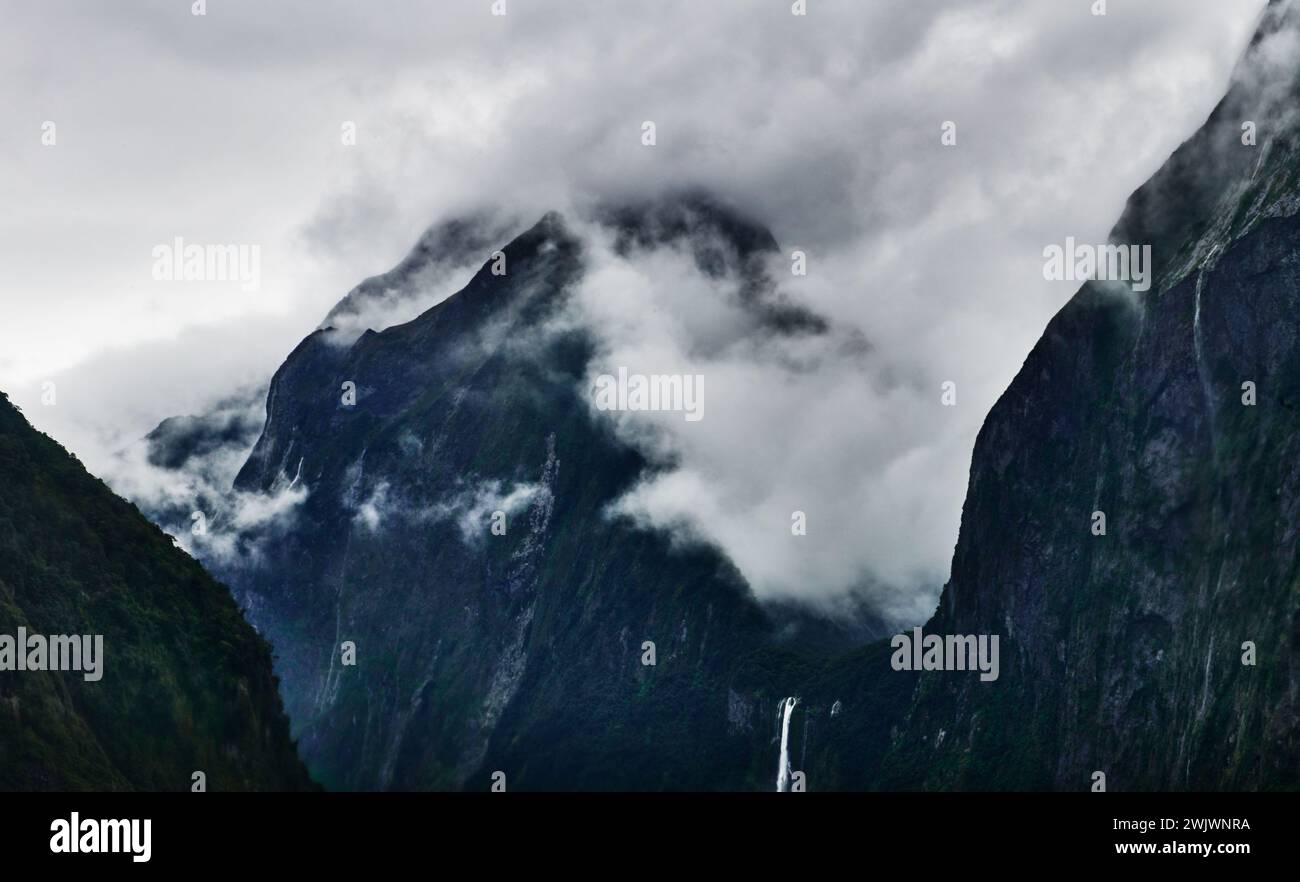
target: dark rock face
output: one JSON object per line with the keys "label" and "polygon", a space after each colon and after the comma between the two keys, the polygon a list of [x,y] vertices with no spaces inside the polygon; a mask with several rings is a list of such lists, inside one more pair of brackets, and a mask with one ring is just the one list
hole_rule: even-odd
{"label": "dark rock face", "polygon": [[[1290,6],[1275,4],[1229,95],[1206,124],[1132,200],[1111,241],[1153,245],[1158,281],[1147,295],[1118,293],[1109,285],[1089,282],[1057,316],[985,423],[977,442],[952,577],[928,632],[1001,634],[1002,674],[993,684],[951,674],[924,674],[886,762],[879,787],[1086,790],[1099,770],[1111,790],[1297,788],[1300,784],[1300,585],[1295,546],[1300,523],[1300,356],[1296,319],[1300,312],[1299,141],[1293,113],[1296,68],[1269,69],[1258,47],[1272,34],[1298,26]],[[1242,120],[1258,121],[1260,145],[1242,144]],[[1107,516],[1106,535],[1092,533],[1094,511]],[[1248,641],[1256,648],[1257,664],[1244,664]]]}
{"label": "dark rock face", "polygon": [[[266,428],[235,484],[238,491],[272,493],[295,482],[310,489],[292,531],[265,552],[260,566],[229,576],[255,622],[277,648],[287,705],[311,769],[329,787],[364,789],[487,788],[493,771],[505,771],[509,787],[565,789],[678,789],[767,787],[776,770],[767,725],[772,683],[744,677],[760,657],[782,672],[793,655],[730,564],[710,549],[673,549],[664,537],[608,516],[605,510],[643,474],[648,465],[594,420],[582,389],[592,343],[579,331],[543,332],[584,270],[583,248],[554,213],[505,247],[506,275],[493,275],[490,259],[463,290],[407,323],[340,345],[326,329],[311,336],[293,353],[271,383]],[[621,212],[609,222],[622,250],[681,240],[703,271],[744,279],[743,294],[772,333],[816,333],[818,320],[778,301],[763,281],[760,260],[775,244],[768,233],[694,197]],[[493,510],[507,511],[505,536],[490,532]],[[356,644],[357,664],[341,664],[343,642]],[[655,644],[656,665],[642,664],[647,640]],[[355,383],[356,405],[343,403],[344,383]],[[396,272],[420,272],[418,256]]]}
{"label": "dark rock face", "polygon": [[289,724],[279,699],[269,646],[248,625],[226,590],[131,505],[111,493],[58,444],[38,432],[0,394],[0,633],[12,637],[23,627],[29,635],[103,635],[98,680],[87,681],[82,671],[0,671],[0,790],[191,790],[193,771],[203,771],[208,790],[301,790],[314,788],[289,736]]}
{"label": "dark rock face", "polygon": [[[1130,202],[1112,241],[1153,247],[1153,287],[1141,295],[1114,283],[1088,283],[1055,318],[988,419],[977,442],[951,581],[925,634],[1000,636],[999,678],[984,683],[975,672],[894,671],[888,641],[852,648],[881,634],[879,622],[827,623],[799,609],[759,608],[731,564],[709,549],[683,550],[606,512],[649,466],[592,418],[581,388],[593,342],[552,322],[585,269],[582,245],[554,214],[506,245],[507,276],[492,275],[489,258],[465,288],[407,323],[357,335],[320,329],[294,351],[271,383],[265,428],[235,485],[245,495],[308,488],[292,528],[263,543],[253,563],[223,572],[256,625],[276,645],[286,704],[311,770],[329,787],[371,789],[486,789],[498,769],[511,789],[774,789],[786,697],[798,697],[789,718],[788,757],[810,789],[1088,789],[1101,771],[1110,790],[1300,788],[1300,582],[1295,551],[1300,522],[1300,301],[1300,130],[1294,114],[1297,69],[1270,41],[1296,27],[1294,5],[1273,3],[1227,97],[1205,125]],[[670,241],[685,247],[705,273],[733,277],[764,334],[825,334],[824,320],[782,300],[761,265],[775,243],[767,232],[696,195],[604,212],[599,218],[623,254]],[[456,261],[454,228],[430,235],[398,269],[359,286],[335,315],[364,315],[371,301],[410,297]],[[507,534],[490,533],[491,511],[506,510]],[[1258,146],[1242,144],[1243,120],[1257,123]],[[654,641],[657,665],[642,664],[645,641]],[[343,643],[355,644],[356,665],[342,664]],[[1094,512],[1106,515],[1105,535],[1094,534]]]}

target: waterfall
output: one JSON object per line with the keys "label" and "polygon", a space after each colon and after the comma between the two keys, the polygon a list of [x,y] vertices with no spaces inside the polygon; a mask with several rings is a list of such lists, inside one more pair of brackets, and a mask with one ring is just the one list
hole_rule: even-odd
{"label": "waterfall", "polygon": [[1211,267],[1221,247],[1216,245],[1210,252],[1198,273],[1196,282],[1193,324],[1193,341],[1197,372],[1206,401],[1210,439],[1215,461],[1217,465],[1217,438],[1215,432],[1215,425],[1217,418],[1217,406],[1211,379],[1205,357],[1203,340],[1204,336],[1201,323],[1201,302],[1205,279],[1206,268]]}
{"label": "waterfall", "polygon": [[1204,283],[1204,270],[1202,269],[1197,278],[1195,293],[1193,330],[1193,340],[1197,371],[1210,415],[1211,427],[1213,426],[1214,412],[1214,397],[1204,357],[1203,334],[1201,327],[1201,302]]}
{"label": "waterfall", "polygon": [[787,697],[783,702],[782,728],[781,735],[779,764],[776,788],[777,792],[785,792],[789,785],[791,770],[789,759],[789,730],[791,714],[798,700],[796,697]]}

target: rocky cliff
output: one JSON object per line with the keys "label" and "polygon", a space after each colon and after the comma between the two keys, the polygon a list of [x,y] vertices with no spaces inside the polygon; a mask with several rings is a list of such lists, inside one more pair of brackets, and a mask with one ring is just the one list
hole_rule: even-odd
{"label": "rocky cliff", "polygon": [[[768,721],[799,654],[727,561],[711,549],[674,547],[665,535],[637,527],[607,510],[650,466],[595,418],[583,384],[593,345],[585,333],[555,321],[586,266],[583,247],[560,216],[552,213],[503,248],[500,274],[488,254],[467,286],[410,322],[350,339],[325,328],[302,342],[271,382],[265,430],[236,481],[236,491],[271,495],[304,487],[293,529],[262,552],[257,564],[229,576],[254,621],[277,648],[288,708],[312,771],[329,787],[367,789],[488,788],[492,772],[503,771],[512,787],[568,789],[687,789],[767,786],[775,766]],[[819,319],[773,299],[763,281],[762,259],[776,246],[769,233],[696,196],[600,213],[599,222],[624,253],[674,243],[692,252],[703,272],[733,278],[760,325],[772,333],[820,333]],[[371,290],[401,290],[410,275],[427,272],[419,250]]]}
{"label": "rocky cliff", "polygon": [[1300,176],[1298,13],[1293,4],[1272,3],[1228,94],[1207,122],[1131,200],[1111,242],[1152,246],[1156,281],[1145,294],[1118,283],[1089,282],[1055,318],[989,416],[978,438],[950,582],[927,632],[1001,635],[1001,677],[993,683],[949,672],[923,673],[875,787],[1087,790],[1101,771],[1110,790],[1295,788],[1300,785],[1300,579],[1296,550],[1300,520]]}
{"label": "rocky cliff", "polygon": [[[292,501],[292,526],[238,536],[245,555],[206,555],[277,649],[286,702],[311,770],[331,788],[485,790],[498,770],[517,789],[774,789],[778,780],[812,789],[1090,789],[1178,789],[1263,789],[1300,787],[1299,451],[1300,128],[1297,124],[1297,9],[1273,2],[1227,96],[1206,123],[1130,201],[1111,242],[1152,248],[1151,287],[1090,281],[1053,320],[986,421],[976,445],[951,579],[924,634],[1000,638],[997,679],[969,671],[898,671],[878,621],[838,627],[805,611],[759,606],[730,562],[707,547],[686,548],[610,514],[609,506],[653,467],[593,416],[583,385],[593,354],[591,338],[557,318],[587,268],[583,244],[564,219],[551,214],[503,247],[504,274],[485,251],[498,234],[479,223],[433,231],[397,269],[361,285],[293,353],[271,382],[264,430],[235,483],[236,495]],[[763,228],[697,196],[605,211],[596,219],[626,253],[668,244],[691,253],[702,271],[730,279],[764,334],[823,335],[827,322],[776,298],[762,265],[776,243]],[[362,333],[372,300],[406,309],[469,265],[480,267],[457,293],[425,305],[411,321]]]}

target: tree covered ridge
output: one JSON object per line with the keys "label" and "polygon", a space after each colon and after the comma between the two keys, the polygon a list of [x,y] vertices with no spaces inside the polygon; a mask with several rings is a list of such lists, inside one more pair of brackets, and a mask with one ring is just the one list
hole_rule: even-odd
{"label": "tree covered ridge", "polygon": [[79,671],[0,671],[0,790],[189,790],[194,772],[203,772],[210,790],[296,790],[314,787],[298,757],[273,674],[271,648],[249,625],[227,590],[132,505],[114,494],[56,442],[32,428],[4,394],[0,392],[0,633],[103,635],[103,679],[89,683]]}

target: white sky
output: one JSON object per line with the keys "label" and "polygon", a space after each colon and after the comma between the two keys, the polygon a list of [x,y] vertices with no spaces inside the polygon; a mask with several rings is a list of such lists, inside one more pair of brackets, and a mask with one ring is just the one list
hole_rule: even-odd
{"label": "white sky", "polygon": [[[289,351],[354,284],[397,263],[427,224],[485,204],[528,215],[593,196],[655,192],[674,183],[705,184],[767,222],[784,248],[809,251],[809,279],[795,293],[877,346],[876,400],[859,413],[848,398],[818,429],[844,437],[842,448],[808,453],[862,466],[867,557],[891,554],[887,579],[942,584],[956,533],[971,445],[981,420],[1073,286],[1042,281],[1042,248],[1067,237],[1102,242],[1128,196],[1203,119],[1220,97],[1264,0],[1111,0],[1106,17],[1091,16],[1092,0],[809,0],[806,18],[791,16],[787,0],[508,1],[506,17],[492,17],[490,0],[367,2],[209,0],[206,17],[192,16],[189,2],[102,2],[3,3],[0,63],[0,386],[42,427],[96,468],[113,448],[174,413],[196,411],[238,386],[265,381]],[[177,236],[191,242],[256,244],[261,248],[262,289],[244,293],[236,283],[155,283],[151,249]],[[957,414],[910,418],[946,377],[960,381]],[[640,145],[640,123],[656,120],[660,145],[650,152]],[[958,147],[939,147],[940,124],[958,121]],[[339,128],[346,119],[358,124],[358,146],[343,147]],[[38,405],[44,380],[58,382],[59,405]],[[43,121],[57,125],[57,146],[41,145]],[[819,553],[834,556],[846,538],[832,535]]]}

